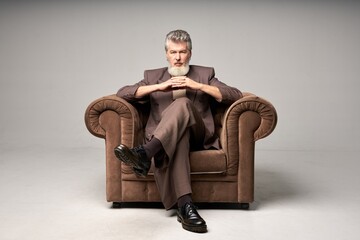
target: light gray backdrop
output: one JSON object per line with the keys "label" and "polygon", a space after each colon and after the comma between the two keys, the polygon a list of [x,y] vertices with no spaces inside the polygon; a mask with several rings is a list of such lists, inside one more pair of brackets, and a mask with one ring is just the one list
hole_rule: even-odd
{"label": "light gray backdrop", "polygon": [[0,1],[0,145],[2,149],[27,146],[53,146],[82,148],[103,147],[103,141],[92,136],[85,127],[83,119],[84,112],[89,103],[96,98],[115,93],[119,87],[142,80],[143,69],[162,67],[166,65],[163,46],[165,34],[171,30],[179,28],[187,30],[193,38],[193,55],[191,63],[215,67],[219,79],[244,91],[252,92],[271,101],[278,111],[279,121],[275,132],[257,145],[260,150],[332,150],[349,151],[359,149],[360,128],[359,91],[360,61],[360,5],[355,1],[200,1],[28,1]]}

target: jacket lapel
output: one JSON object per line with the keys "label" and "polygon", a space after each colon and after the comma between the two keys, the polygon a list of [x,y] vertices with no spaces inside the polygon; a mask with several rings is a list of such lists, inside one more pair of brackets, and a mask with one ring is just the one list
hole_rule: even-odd
{"label": "jacket lapel", "polygon": [[168,73],[167,68],[165,68],[163,73],[161,77],[159,78],[158,83],[164,82],[170,79],[171,77],[172,76]]}

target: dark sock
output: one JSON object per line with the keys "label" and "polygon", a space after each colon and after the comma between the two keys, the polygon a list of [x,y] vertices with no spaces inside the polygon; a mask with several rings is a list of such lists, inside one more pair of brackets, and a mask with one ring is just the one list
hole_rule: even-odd
{"label": "dark sock", "polygon": [[147,156],[148,160],[149,160],[157,153],[161,150],[163,149],[163,147],[161,143],[158,139],[154,137],[154,138],[151,139],[150,142],[149,142],[144,145],[143,146]]}
{"label": "dark sock", "polygon": [[187,194],[182,196],[177,200],[178,209],[179,208],[183,207],[186,203],[188,203],[192,202],[191,194]]}

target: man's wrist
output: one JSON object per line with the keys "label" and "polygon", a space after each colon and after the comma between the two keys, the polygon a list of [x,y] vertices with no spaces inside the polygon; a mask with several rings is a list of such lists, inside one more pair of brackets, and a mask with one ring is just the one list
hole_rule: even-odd
{"label": "man's wrist", "polygon": [[203,90],[204,86],[204,84],[203,83],[199,83],[199,87],[198,90]]}

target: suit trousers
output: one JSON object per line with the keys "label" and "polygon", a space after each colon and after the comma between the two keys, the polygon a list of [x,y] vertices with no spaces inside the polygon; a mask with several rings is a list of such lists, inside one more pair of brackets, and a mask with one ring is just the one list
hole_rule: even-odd
{"label": "suit trousers", "polygon": [[[199,113],[192,102],[186,96],[175,100],[162,112],[161,119],[153,134],[155,138],[159,139],[162,144],[164,151],[156,154],[154,158],[155,166],[154,176],[163,204],[166,209],[170,209],[177,203],[177,199],[184,195],[192,193],[191,184],[189,154],[191,150],[199,150],[203,148],[205,133],[206,129],[203,121]],[[161,164],[156,164],[160,160]]]}

